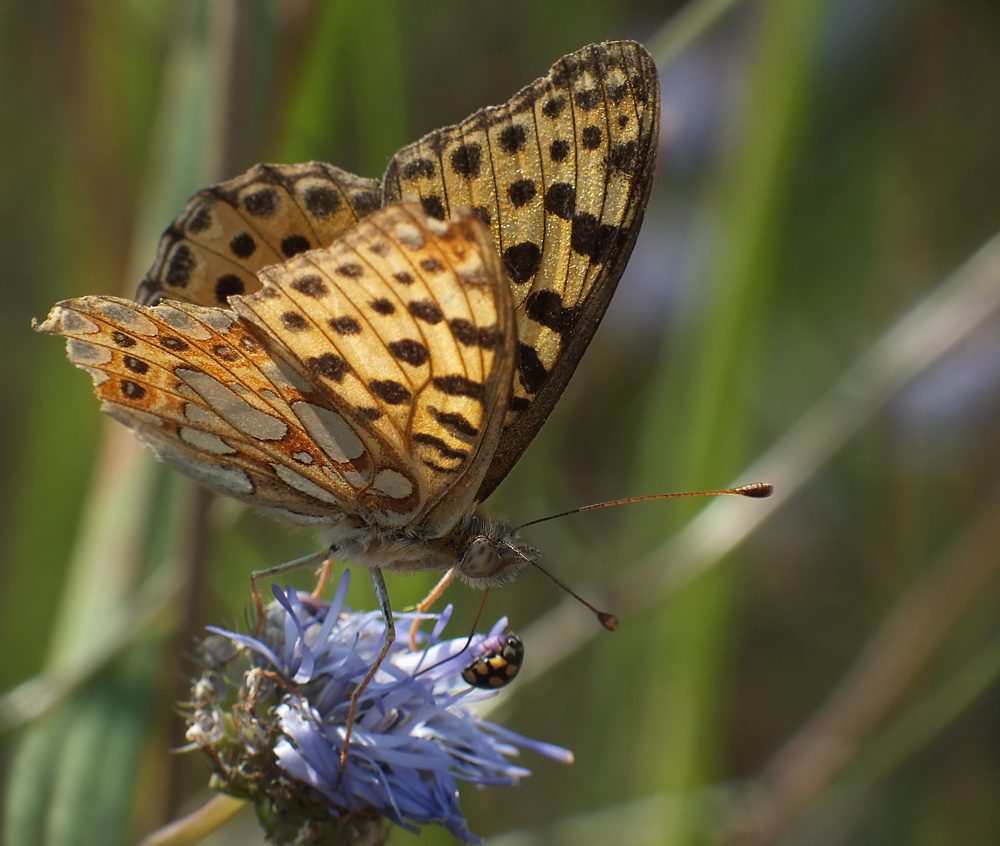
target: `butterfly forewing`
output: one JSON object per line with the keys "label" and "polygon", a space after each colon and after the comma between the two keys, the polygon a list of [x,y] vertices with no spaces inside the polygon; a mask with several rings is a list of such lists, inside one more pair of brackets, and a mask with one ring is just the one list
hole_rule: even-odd
{"label": "butterfly forewing", "polygon": [[379,524],[397,525],[416,521],[430,535],[442,533],[468,512],[497,441],[511,390],[515,325],[509,285],[485,227],[471,214],[458,212],[456,220],[443,222],[428,217],[416,203],[392,206],[365,221],[328,250],[309,253],[260,274],[268,285],[254,297],[232,299],[233,308],[248,322],[281,344],[304,366],[313,384],[325,387],[331,405],[390,445],[390,451],[378,461],[380,468],[358,510]]}
{"label": "butterfly forewing", "polygon": [[484,109],[455,126],[439,130],[397,153],[383,177],[386,202],[413,197],[432,216],[443,217],[458,205],[468,205],[489,227],[512,283],[518,319],[517,377],[501,441],[477,497],[483,500],[506,475],[545,420],[565,386],[604,313],[634,245],[651,186],[658,137],[659,107],[658,80],[651,56],[634,42],[614,42],[589,46],[558,61],[547,76],[526,87],[505,105]]}
{"label": "butterfly forewing", "polygon": [[206,305],[225,305],[229,295],[255,292],[261,285],[255,274],[265,266],[280,263],[301,252],[327,246],[382,204],[379,181],[362,178],[320,162],[294,165],[259,164],[237,178],[203,190],[194,195],[161,238],[156,261],[138,288],[137,300],[149,304],[163,297]]}
{"label": "butterfly forewing", "polygon": [[[265,349],[232,312],[180,303],[146,308],[115,298],[89,297],[60,303],[40,329],[67,336],[70,360],[93,374],[96,392],[108,413],[131,428],[166,461],[220,491],[264,507],[281,508],[293,515],[319,517],[334,506],[352,509],[357,489],[370,482],[373,474],[371,452],[380,445],[342,427],[332,434],[301,422],[322,397],[273,348]],[[319,448],[339,436],[339,450]]]}
{"label": "butterfly forewing", "polygon": [[128,426],[168,462],[217,490],[297,519],[328,521],[356,514],[369,524],[385,527],[412,525],[428,537],[442,535],[470,510],[498,438],[511,388],[516,328],[509,284],[486,228],[469,212],[445,223],[427,217],[417,204],[399,204],[376,213],[327,249],[307,253],[261,274],[266,286],[252,297],[232,297],[233,310],[176,302],[147,307],[116,298],[90,297],[58,303],[40,330],[67,337],[70,360],[93,374],[96,391],[109,413]]}

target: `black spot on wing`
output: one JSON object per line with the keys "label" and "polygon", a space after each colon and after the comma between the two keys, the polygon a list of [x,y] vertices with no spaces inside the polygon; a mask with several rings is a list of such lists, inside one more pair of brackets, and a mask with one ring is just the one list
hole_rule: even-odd
{"label": "black spot on wing", "polygon": [[311,215],[323,219],[328,218],[340,210],[342,203],[340,196],[334,189],[328,186],[312,186],[303,191],[303,198],[306,208]]}
{"label": "black spot on wing", "polygon": [[438,473],[444,474],[455,473],[461,469],[461,464],[451,468],[445,467],[431,460],[423,459],[421,463],[431,469]]}
{"label": "black spot on wing", "polygon": [[508,190],[508,195],[511,202],[516,208],[520,208],[528,203],[536,196],[537,192],[534,182],[529,179],[522,179],[513,183]]}
{"label": "black spot on wing", "polygon": [[489,210],[483,205],[473,207],[473,211],[476,216],[482,223],[488,227],[491,227],[491,215]]}
{"label": "black spot on wing", "polygon": [[377,210],[381,207],[381,197],[379,193],[374,191],[359,191],[351,195],[351,203],[355,211],[361,216],[365,216]]}
{"label": "black spot on wing", "polygon": [[123,363],[125,368],[139,375],[146,374],[149,368],[147,363],[130,356],[123,356]]}
{"label": "black spot on wing", "polygon": [[172,287],[183,288],[189,283],[191,273],[196,263],[194,255],[190,248],[184,244],[178,244],[174,248],[169,259],[164,277],[165,283]]}
{"label": "black spot on wing", "polygon": [[350,366],[346,360],[332,353],[328,352],[306,360],[306,366],[312,373],[339,383],[350,370]]}
{"label": "black spot on wing", "polygon": [[523,91],[519,97],[514,99],[509,102],[509,108],[511,115],[518,115],[533,110],[537,94],[532,88],[528,88],[527,90]]}
{"label": "black spot on wing", "polygon": [[255,191],[246,195],[243,199],[243,205],[247,212],[255,217],[265,218],[273,214],[277,207],[278,203],[278,195],[277,190],[271,187],[267,187]]}
{"label": "black spot on wing", "polygon": [[189,234],[195,235],[205,231],[212,225],[212,216],[209,207],[205,206],[201,206],[191,217],[186,224],[186,229]]}
{"label": "black spot on wing", "polygon": [[571,246],[573,250],[583,255],[589,256],[595,263],[601,263],[606,259],[608,254],[615,245],[619,232],[618,227],[608,224],[600,224],[594,215],[587,213],[579,213],[573,217],[571,236]]}
{"label": "black spot on wing", "polygon": [[457,375],[436,377],[432,380],[432,384],[443,393],[454,396],[465,396],[482,401],[484,393],[484,387],[482,383],[475,382],[463,376]]}
{"label": "black spot on wing", "polygon": [[546,117],[555,118],[559,116],[565,107],[566,103],[566,98],[561,95],[556,95],[547,100],[542,107],[542,112]]}
{"label": "black spot on wing", "polygon": [[630,77],[630,81],[632,88],[634,100],[644,105],[648,102],[648,94],[646,86],[647,82],[639,75],[637,74]]}
{"label": "black spot on wing", "polygon": [[501,149],[506,153],[511,155],[517,152],[523,148],[526,142],[527,136],[527,132],[524,124],[513,124],[502,131],[499,136],[499,144]]}
{"label": "black spot on wing", "polygon": [[418,300],[416,301],[411,301],[407,306],[409,312],[413,317],[431,325],[435,325],[443,320],[443,314],[439,306],[431,300]]}
{"label": "black spot on wing", "polygon": [[248,232],[241,232],[232,238],[229,243],[230,250],[237,258],[244,259],[249,258],[255,251],[257,246],[253,237]]}
{"label": "black spot on wing", "polygon": [[532,394],[537,393],[545,383],[549,374],[540,359],[535,349],[519,341],[517,368],[521,383],[527,393]]}
{"label": "black spot on wing", "polygon": [[234,274],[225,274],[217,279],[214,289],[216,300],[221,304],[226,304],[229,296],[243,294],[245,290],[245,285],[242,279]]}
{"label": "black spot on wing", "polygon": [[514,283],[523,283],[529,281],[538,271],[541,265],[542,253],[538,245],[529,241],[525,241],[507,248],[503,255],[503,261],[508,274]]}
{"label": "black spot on wing", "polygon": [[354,335],[361,332],[361,327],[359,322],[354,317],[347,315],[330,318],[328,324],[336,333],[343,336]]}
{"label": "black spot on wing", "polygon": [[468,452],[464,450],[456,450],[448,446],[448,444],[440,438],[428,433],[414,433],[411,439],[413,442],[429,446],[437,450],[442,458],[448,460],[463,460],[468,457]]}
{"label": "black spot on wing", "polygon": [[282,324],[288,331],[297,332],[306,330],[309,326],[307,319],[302,314],[292,311],[285,311],[280,317]]}
{"label": "black spot on wing", "polygon": [[453,170],[456,174],[470,179],[478,177],[481,166],[481,146],[477,143],[460,144],[452,153],[450,157],[450,163]]}
{"label": "black spot on wing", "polygon": [[429,359],[429,351],[425,345],[413,339],[404,339],[402,340],[390,342],[387,346],[390,353],[397,359],[415,367],[423,366]]}
{"label": "black spot on wing", "polygon": [[442,273],[445,269],[445,266],[437,258],[431,257],[420,260],[419,265],[421,269],[430,274],[435,275]]}
{"label": "black spot on wing", "polygon": [[581,142],[584,148],[590,150],[594,150],[600,147],[603,137],[601,130],[596,126],[591,125],[584,128],[581,137]]}
{"label": "black spot on wing", "polygon": [[335,268],[335,273],[346,278],[358,278],[364,274],[364,269],[361,264],[354,262],[346,262]]}
{"label": "black spot on wing", "polygon": [[575,211],[576,191],[572,184],[564,182],[555,182],[547,190],[545,196],[545,210],[565,220],[571,219]]}
{"label": "black spot on wing", "polygon": [[369,383],[369,388],[374,395],[389,405],[396,405],[406,403],[411,398],[411,392],[405,386],[398,382],[393,380],[374,380]]}
{"label": "black spot on wing", "polygon": [[553,162],[560,163],[567,159],[570,151],[570,144],[566,140],[560,139],[553,140],[549,147],[549,155]]}
{"label": "black spot on wing", "polygon": [[130,400],[136,401],[144,398],[147,392],[145,388],[132,381],[124,379],[120,381],[120,391],[123,396]]}
{"label": "black spot on wing", "polygon": [[578,309],[563,307],[562,300],[556,292],[549,290],[540,290],[530,293],[525,302],[525,312],[527,316],[536,322],[564,336],[573,330],[579,317]]}
{"label": "black spot on wing", "polygon": [[311,298],[318,299],[326,296],[329,292],[327,285],[319,275],[315,274],[309,274],[295,277],[290,284],[291,289]]}
{"label": "black spot on wing", "polygon": [[431,160],[426,158],[419,158],[407,163],[403,168],[402,174],[404,179],[411,180],[419,177],[428,178],[433,177],[436,171],[435,163]]}
{"label": "black spot on wing", "polygon": [[283,254],[286,258],[290,258],[311,248],[311,244],[305,236],[294,234],[282,239],[280,247]]}
{"label": "black spot on wing", "polygon": [[501,343],[503,336],[498,326],[494,324],[491,326],[478,328],[478,343],[480,347],[487,350],[496,348]]}
{"label": "black spot on wing", "polygon": [[577,105],[584,111],[591,111],[601,102],[601,95],[599,90],[595,88],[583,90],[577,92],[575,98]]}
{"label": "black spot on wing", "polygon": [[433,195],[425,197],[422,197],[420,201],[424,212],[429,216],[439,220],[445,220],[445,211],[442,199],[438,196]]}
{"label": "black spot on wing", "polygon": [[501,335],[497,326],[483,327],[477,327],[469,320],[462,318],[453,318],[448,321],[449,328],[454,338],[465,347],[479,346],[484,349],[494,349],[500,341]]}
{"label": "black spot on wing", "polygon": [[472,425],[463,415],[456,413],[443,412],[431,405],[429,412],[442,427],[459,437],[471,439],[476,437],[479,432],[478,428]]}
{"label": "black spot on wing", "polygon": [[174,352],[181,352],[189,349],[189,345],[184,341],[177,337],[168,335],[161,337],[160,342],[163,347]]}
{"label": "black spot on wing", "polygon": [[478,331],[476,327],[472,322],[462,318],[454,318],[448,321],[448,325],[453,337],[465,346],[470,347],[478,343]]}
{"label": "black spot on wing", "polygon": [[609,158],[609,163],[611,168],[631,175],[635,172],[637,148],[634,139],[626,142],[620,142],[615,144],[612,149]]}

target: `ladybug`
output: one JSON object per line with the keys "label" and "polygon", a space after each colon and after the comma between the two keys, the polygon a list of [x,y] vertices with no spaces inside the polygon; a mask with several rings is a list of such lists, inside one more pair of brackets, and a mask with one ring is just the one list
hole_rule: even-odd
{"label": "ladybug", "polygon": [[519,637],[513,633],[493,639],[482,644],[488,649],[485,653],[465,667],[462,672],[463,679],[471,686],[484,689],[497,689],[506,685],[514,679],[520,670],[524,659],[524,646]]}

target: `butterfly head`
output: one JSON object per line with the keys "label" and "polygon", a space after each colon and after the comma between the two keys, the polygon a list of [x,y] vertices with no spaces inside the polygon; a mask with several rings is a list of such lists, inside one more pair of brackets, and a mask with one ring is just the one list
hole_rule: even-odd
{"label": "butterfly head", "polygon": [[510,581],[526,566],[532,563],[540,555],[539,551],[523,543],[517,538],[515,529],[506,523],[476,515],[469,521],[462,533],[467,540],[459,550],[457,565],[460,575],[472,586],[479,588],[500,586]]}

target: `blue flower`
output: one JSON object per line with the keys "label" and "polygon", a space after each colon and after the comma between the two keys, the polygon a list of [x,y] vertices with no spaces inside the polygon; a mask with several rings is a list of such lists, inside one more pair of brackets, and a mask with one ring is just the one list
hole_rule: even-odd
{"label": "blue flower", "polygon": [[[418,652],[411,651],[403,638],[396,641],[360,700],[343,777],[337,780],[351,695],[372,664],[384,639],[384,624],[379,612],[352,612],[343,606],[350,575],[346,571],[330,604],[289,589],[276,593],[258,637],[213,628],[200,653],[207,669],[193,686],[187,737],[193,747],[203,748],[213,762],[215,787],[253,801],[267,832],[277,842],[332,843],[331,834],[347,824],[370,835],[368,842],[380,842],[389,821],[415,832],[420,824],[439,823],[464,842],[480,842],[468,829],[459,804],[457,783],[511,785],[531,772],[508,761],[523,747],[568,764],[573,759],[569,751],[523,737],[476,716],[470,706],[497,693],[471,687],[462,679],[462,668],[494,646],[508,621],[501,619],[486,635],[476,634],[466,650],[467,637],[440,640],[451,615],[451,605],[441,615],[419,615],[435,624]],[[397,626],[418,616],[400,613]]]}

